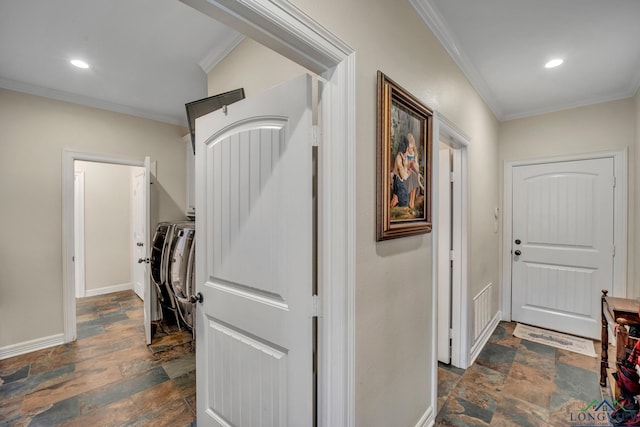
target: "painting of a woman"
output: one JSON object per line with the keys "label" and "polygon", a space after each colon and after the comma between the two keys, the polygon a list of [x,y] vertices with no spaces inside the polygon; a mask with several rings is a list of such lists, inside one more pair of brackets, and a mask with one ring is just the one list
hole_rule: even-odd
{"label": "painting of a woman", "polygon": [[392,194],[390,202],[391,218],[397,220],[422,218],[424,214],[424,205],[423,188],[421,181],[420,163],[422,155],[415,141],[414,132],[420,133],[420,121],[396,104],[392,103],[392,123],[391,146],[393,162],[392,169]]}
{"label": "painting of a woman", "polygon": [[376,240],[379,241],[427,233],[431,232],[431,172],[432,122],[433,112],[420,101],[387,77],[378,70],[378,127],[377,140],[378,148],[377,157],[378,173],[376,177],[377,188],[377,201]]}

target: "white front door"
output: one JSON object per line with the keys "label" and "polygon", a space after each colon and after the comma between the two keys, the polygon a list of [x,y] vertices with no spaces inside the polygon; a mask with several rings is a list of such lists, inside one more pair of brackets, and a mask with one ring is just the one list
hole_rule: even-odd
{"label": "white front door", "polygon": [[145,199],[146,195],[145,186],[145,170],[134,173],[133,182],[133,237],[132,241],[133,265],[133,285],[135,293],[144,301],[144,280],[146,272],[146,263],[138,260],[146,260],[146,249],[145,244],[146,240],[145,229]]}
{"label": "white front door", "polygon": [[196,204],[198,208],[196,228],[196,290],[205,298],[196,311],[197,401],[198,424],[204,426],[312,426],[314,421],[312,304],[313,282],[313,214],[311,82],[308,76],[303,76],[253,97],[230,105],[227,111],[219,110],[196,120]]}
{"label": "white front door", "polygon": [[600,289],[612,290],[614,241],[614,163],[612,158],[597,159],[518,166],[513,166],[512,316],[513,320],[563,332],[597,339],[600,329]]}

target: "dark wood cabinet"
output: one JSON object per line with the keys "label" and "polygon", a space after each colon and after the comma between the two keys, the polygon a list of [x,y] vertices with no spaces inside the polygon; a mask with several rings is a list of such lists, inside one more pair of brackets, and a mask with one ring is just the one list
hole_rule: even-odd
{"label": "dark wood cabinet", "polygon": [[[602,329],[601,338],[602,344],[600,370],[600,386],[606,386],[607,370],[609,363],[608,358],[609,334],[609,330],[614,330],[616,324],[640,328],[640,318],[639,314],[640,302],[634,299],[611,297],[607,296],[608,290],[602,290],[601,304],[602,312]],[[630,335],[627,339],[625,344],[626,348],[632,349],[640,338],[634,337]]]}

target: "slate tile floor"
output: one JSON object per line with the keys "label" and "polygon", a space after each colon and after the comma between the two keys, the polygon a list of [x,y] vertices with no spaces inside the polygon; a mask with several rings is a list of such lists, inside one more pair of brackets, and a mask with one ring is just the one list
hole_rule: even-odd
{"label": "slate tile floor", "polygon": [[438,374],[438,413],[435,425],[440,426],[498,426],[539,427],[543,426],[566,427],[571,425],[571,413],[576,414],[594,400],[612,399],[599,385],[599,359],[523,340],[512,335],[516,323],[501,322],[473,365],[467,371],[439,363]]}
{"label": "slate tile floor", "polygon": [[77,301],[78,341],[0,361],[0,426],[145,426],[195,426],[195,355],[190,333],[167,327],[157,329],[151,346],[145,346],[142,303],[131,290],[81,299]]}
{"label": "slate tile floor", "polygon": [[[0,426],[164,426],[195,426],[195,362],[190,333],[159,329],[151,346],[144,345],[143,315],[141,302],[131,290],[103,296],[81,299],[77,303],[78,338],[76,342],[0,361]],[[570,413],[585,408],[593,399],[602,400],[603,396],[598,381],[599,360],[512,337],[515,323],[500,323],[474,364],[465,371],[445,365],[439,365],[438,404],[439,412],[435,424],[439,426],[569,426]]]}

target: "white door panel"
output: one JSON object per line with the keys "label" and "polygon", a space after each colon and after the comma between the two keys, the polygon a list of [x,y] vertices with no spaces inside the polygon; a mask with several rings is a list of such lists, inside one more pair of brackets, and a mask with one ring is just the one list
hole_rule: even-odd
{"label": "white door panel", "polygon": [[309,78],[304,76],[253,97],[231,105],[226,113],[220,110],[196,120],[196,194],[198,210],[196,233],[197,244],[196,287],[205,299],[197,308],[197,392],[199,425],[227,426],[309,426],[313,424],[312,317],[312,287],[313,279],[311,99]]}
{"label": "white door panel", "polygon": [[144,162],[145,173],[144,174],[144,205],[143,209],[144,233],[143,246],[145,249],[145,264],[143,305],[144,313],[144,324],[146,343],[151,345],[151,305],[152,301],[151,294],[151,274],[149,261],[151,256],[151,177],[151,158],[147,156]]}
{"label": "white door panel", "polygon": [[144,279],[146,272],[145,264],[137,261],[146,258],[145,235],[144,206],[146,194],[145,187],[145,171],[140,171],[134,175],[133,184],[133,257],[132,263],[133,265],[133,280],[134,290],[139,297],[144,300]]}
{"label": "white door panel", "polygon": [[601,289],[611,289],[613,276],[613,160],[609,158],[520,166],[513,167],[513,204],[512,311],[514,320],[560,331],[594,338],[598,337],[600,320],[599,299]]}
{"label": "white door panel", "polygon": [[443,363],[449,364],[451,360],[451,341],[450,337],[451,323],[451,291],[452,287],[451,276],[451,260],[450,262],[452,217],[451,206],[451,152],[448,148],[439,150],[439,182],[438,205],[438,249],[439,253],[438,276],[438,360]]}

